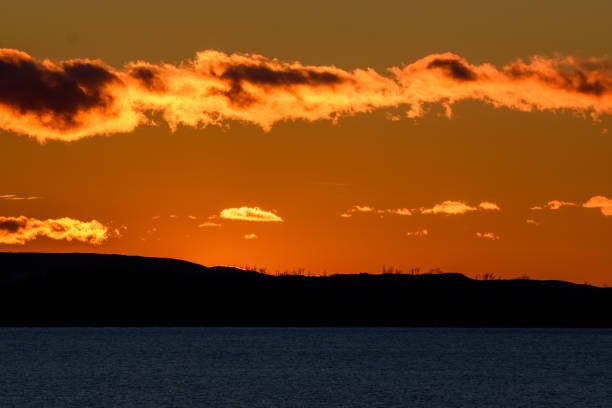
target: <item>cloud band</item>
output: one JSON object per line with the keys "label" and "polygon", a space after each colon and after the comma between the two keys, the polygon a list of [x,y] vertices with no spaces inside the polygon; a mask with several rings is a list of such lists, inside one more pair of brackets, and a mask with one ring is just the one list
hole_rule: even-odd
{"label": "cloud band", "polygon": [[69,141],[89,136],[128,132],[142,124],[154,124],[146,113],[159,112],[172,129],[180,125],[200,127],[222,124],[229,120],[249,122],[267,129],[279,121],[300,119],[310,121],[324,119],[335,120],[339,117],[386,107],[405,107],[408,118],[424,115],[424,104],[443,103],[449,116],[451,104],[461,100],[470,99],[521,111],[548,110],[570,110],[598,115],[612,113],[612,63],[605,59],[582,60],[572,57],[533,57],[527,62],[519,60],[499,69],[488,63],[474,65],[452,53],[432,54],[403,67],[391,67],[385,76],[371,69],[343,70],[334,66],[310,66],[295,62],[283,62],[254,54],[227,54],[212,50],[198,52],[195,58],[179,64],[152,64],[140,61],[129,63],[122,69],[115,69],[97,60],[39,61],[20,51],[0,48],[0,128],[34,137],[41,142],[51,139]]}

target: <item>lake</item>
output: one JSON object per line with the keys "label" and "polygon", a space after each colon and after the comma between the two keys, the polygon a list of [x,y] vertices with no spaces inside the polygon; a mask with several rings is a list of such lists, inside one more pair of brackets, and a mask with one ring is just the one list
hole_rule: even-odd
{"label": "lake", "polygon": [[346,328],[0,328],[0,407],[416,407],[610,407],[612,403],[612,329]]}

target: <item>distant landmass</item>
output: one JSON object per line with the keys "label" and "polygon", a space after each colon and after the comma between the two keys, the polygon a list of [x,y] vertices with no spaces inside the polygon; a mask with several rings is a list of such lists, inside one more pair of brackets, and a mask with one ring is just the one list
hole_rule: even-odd
{"label": "distant landmass", "polygon": [[341,274],[323,277],[311,277],[296,275],[275,276],[228,267],[206,267],[181,260],[102,254],[0,253],[0,326],[172,326],[193,325],[238,326],[439,326],[520,327],[612,327],[612,288],[603,288],[560,281],[514,280],[476,280],[454,273],[410,275],[400,274]]}

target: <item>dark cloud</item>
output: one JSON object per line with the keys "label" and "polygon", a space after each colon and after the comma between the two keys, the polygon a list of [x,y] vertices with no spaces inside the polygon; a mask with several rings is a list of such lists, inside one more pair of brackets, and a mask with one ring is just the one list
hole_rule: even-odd
{"label": "dark cloud", "polygon": [[576,72],[573,78],[569,78],[568,85],[571,84],[576,86],[576,91],[582,93],[593,95],[600,96],[608,92],[608,88],[610,84],[604,85],[604,83],[597,79],[593,80],[589,80],[582,72]]}
{"label": "dark cloud", "polygon": [[529,78],[535,78],[540,81],[555,87],[569,91],[595,96],[601,96],[612,91],[612,80],[609,75],[605,75],[610,68],[608,63],[603,61],[599,62],[588,62],[580,65],[584,68],[592,68],[592,70],[586,69],[582,70],[576,69],[571,72],[564,71],[559,69],[551,72],[544,72],[533,69],[519,62],[511,65],[505,69],[505,72],[510,78],[518,80]]}
{"label": "dark cloud", "polygon": [[235,65],[227,68],[220,77],[224,79],[228,79],[235,82],[245,81],[260,85],[280,86],[303,85],[308,85],[313,86],[324,85],[329,86],[340,83],[344,80],[337,75],[329,72],[322,72],[306,69],[295,69],[275,70],[264,65]]}
{"label": "dark cloud", "polygon": [[2,230],[6,231],[10,233],[14,233],[21,229],[25,228],[27,223],[27,222],[24,218],[23,220],[17,219],[3,219],[5,220],[0,220],[0,230]]}
{"label": "dark cloud", "polygon": [[234,105],[245,107],[257,102],[257,98],[245,91],[242,85],[246,82],[252,84],[265,88],[273,88],[284,87],[289,88],[296,85],[321,86],[332,86],[346,81],[346,79],[336,74],[329,72],[322,72],[304,68],[300,69],[288,68],[280,70],[273,69],[265,65],[252,65],[242,64],[229,66],[219,77],[230,82],[231,86],[229,91],[222,92]]}
{"label": "dark cloud", "polygon": [[461,62],[457,60],[453,59],[436,59],[432,61],[427,65],[427,69],[439,68],[443,69],[447,75],[451,76],[454,79],[460,81],[473,81],[477,79],[477,75],[465,65]]}
{"label": "dark cloud", "polygon": [[162,92],[166,90],[166,86],[164,82],[160,77],[155,69],[148,67],[138,66],[133,68],[129,71],[129,75],[139,81],[140,85],[147,89],[151,91]]}
{"label": "dark cloud", "polygon": [[268,130],[276,123],[287,120],[334,120],[344,115],[370,112],[379,108],[410,106],[409,117],[415,118],[424,114],[423,104],[444,103],[448,117],[452,114],[451,105],[461,100],[470,99],[523,111],[555,110],[566,109],[587,114],[594,119],[612,113],[612,60],[599,58],[556,57],[534,56],[527,63],[519,60],[500,69],[489,63],[474,65],[452,53],[432,54],[404,67],[390,67],[386,76],[369,68],[348,71],[332,66],[305,66],[298,62],[284,62],[252,54],[227,54],[213,50],[198,51],[195,59],[176,64],[153,64],[142,61],[129,62],[124,69],[114,69],[97,60],[39,61],[18,50],[0,49],[0,125],[2,129],[31,136],[41,142],[48,140],[74,141],[89,136],[130,132],[142,124],[154,124],[149,115],[160,114],[173,130],[180,125],[200,127],[224,124],[231,120],[250,122]]}
{"label": "dark cloud", "polygon": [[99,108],[105,108],[113,103],[111,95],[105,93],[105,85],[113,81],[120,81],[115,75],[103,67],[92,62],[82,61],[71,61],[65,62],[58,66],[48,66],[28,58],[19,53],[0,52],[0,103],[22,114],[33,114],[38,115],[51,114],[53,119],[49,126],[59,128],[70,128],[76,126],[75,117],[81,111]]}

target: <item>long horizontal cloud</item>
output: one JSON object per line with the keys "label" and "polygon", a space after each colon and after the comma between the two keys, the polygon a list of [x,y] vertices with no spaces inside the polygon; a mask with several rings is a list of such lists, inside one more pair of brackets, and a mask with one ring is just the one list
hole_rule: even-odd
{"label": "long horizontal cloud", "polygon": [[573,57],[534,57],[527,62],[519,60],[499,69],[488,63],[474,65],[452,53],[430,55],[406,66],[389,68],[387,76],[370,69],[343,70],[334,66],[310,66],[295,62],[283,62],[254,54],[227,54],[212,50],[198,52],[195,58],[179,64],[152,64],[140,61],[129,63],[122,69],[116,69],[96,60],[40,61],[18,50],[0,49],[0,128],[31,136],[42,142],[49,139],[69,141],[88,136],[132,131],[137,125],[153,123],[145,113],[158,111],[171,127],[220,125],[229,120],[249,122],[268,129],[278,121],[300,119],[311,121],[322,119],[334,120],[343,115],[372,111],[377,108],[406,106],[408,117],[422,116],[426,103],[443,103],[450,116],[450,106],[457,101],[468,99],[479,100],[493,105],[523,111],[566,109],[598,115],[612,113],[612,62],[604,59],[581,60]]}
{"label": "long horizontal cloud", "polygon": [[107,227],[95,220],[86,222],[66,217],[57,219],[40,220],[23,216],[17,217],[0,217],[0,244],[24,244],[39,237],[45,237],[57,240],[78,241],[84,242],[96,245],[103,243],[109,236],[109,231]]}
{"label": "long horizontal cloud", "polygon": [[354,213],[371,213],[380,215],[389,214],[404,216],[412,215],[416,213],[427,214],[444,214],[451,215],[464,214],[468,212],[480,210],[491,211],[500,211],[500,207],[496,203],[485,201],[480,202],[477,206],[472,206],[462,201],[447,200],[430,208],[421,207],[417,209],[400,208],[394,209],[378,209],[368,206],[355,205],[343,213],[341,213],[339,217],[348,218],[352,217]]}
{"label": "long horizontal cloud", "polygon": [[220,212],[219,216],[224,219],[245,221],[264,222],[283,222],[283,219],[272,211],[263,210],[258,207],[248,207],[244,206],[239,208],[231,208],[225,209]]}

